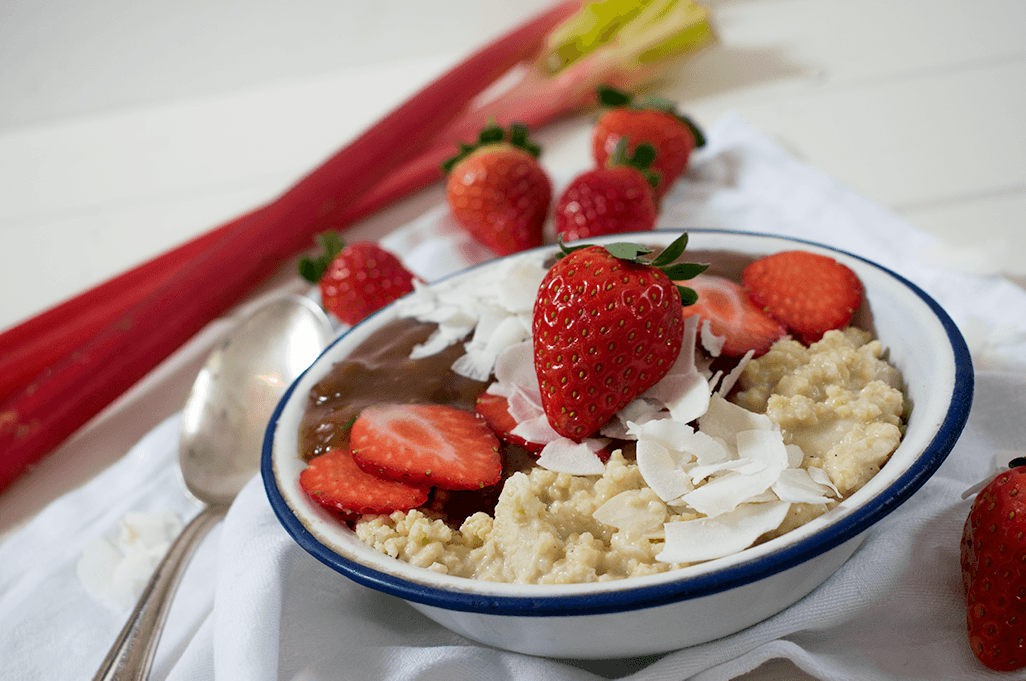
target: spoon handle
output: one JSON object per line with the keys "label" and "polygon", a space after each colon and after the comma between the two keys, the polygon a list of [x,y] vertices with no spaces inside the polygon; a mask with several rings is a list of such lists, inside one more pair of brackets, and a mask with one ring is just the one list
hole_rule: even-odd
{"label": "spoon handle", "polygon": [[186,565],[200,541],[216,523],[224,517],[229,505],[208,506],[188,523],[169,549],[167,554],[156,569],[114,645],[94,677],[94,681],[114,681],[143,680],[148,676],[169,609],[170,603]]}

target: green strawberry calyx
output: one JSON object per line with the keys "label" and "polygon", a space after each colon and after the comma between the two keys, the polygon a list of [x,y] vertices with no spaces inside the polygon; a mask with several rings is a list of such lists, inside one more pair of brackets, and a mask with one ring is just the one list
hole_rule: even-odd
{"label": "green strawberry calyx", "polygon": [[[653,258],[643,258],[655,251],[651,248],[628,242],[619,242],[602,246],[609,254],[618,259],[655,268],[663,273],[673,282],[681,298],[682,307],[692,305],[698,300],[698,293],[693,289],[675,283],[692,279],[706,270],[709,265],[696,263],[678,263],[674,262],[685,252],[688,240],[686,231]],[[594,244],[584,244],[570,247],[565,245],[560,234],[557,239],[560,250],[556,259],[564,257],[575,251],[590,247]]]}
{"label": "green strawberry calyx", "polygon": [[337,231],[327,231],[316,236],[321,252],[315,257],[306,256],[300,259],[298,266],[299,274],[306,280],[315,284],[319,282],[324,272],[338,254],[344,249],[345,244]]}
{"label": "green strawberry calyx", "polygon": [[672,116],[689,129],[695,141],[695,148],[702,147],[706,144],[706,138],[700,128],[687,116],[677,111],[676,103],[656,95],[650,95],[643,100],[637,101],[631,94],[607,85],[601,85],[596,88],[596,96],[599,104],[608,108],[631,108],[640,110],[644,109],[658,111]]}
{"label": "green strawberry calyx", "polygon": [[628,153],[628,137],[620,137],[614,150],[607,160],[607,167],[630,167],[642,175],[647,183],[654,189],[658,186],[660,175],[649,169],[656,158],[655,148],[649,144],[642,144],[637,146],[632,153]]}
{"label": "green strawberry calyx", "polygon": [[528,127],[519,123],[513,123],[506,129],[496,124],[488,125],[479,132],[477,140],[472,143],[460,143],[458,153],[441,164],[446,175],[461,162],[477,151],[487,146],[505,143],[528,153],[537,158],[541,152],[541,147],[530,141]]}

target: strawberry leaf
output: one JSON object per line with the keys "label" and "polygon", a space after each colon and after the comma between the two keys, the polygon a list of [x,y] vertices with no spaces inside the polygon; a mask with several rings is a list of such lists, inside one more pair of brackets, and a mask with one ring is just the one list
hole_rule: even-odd
{"label": "strawberry leaf", "polygon": [[699,298],[698,294],[695,290],[688,287],[676,286],[681,298],[682,306],[689,306],[695,304]]}
{"label": "strawberry leaf", "polygon": [[663,267],[675,261],[682,255],[686,248],[688,241],[688,234],[685,232],[668,246],[653,260],[651,264],[656,267]]}
{"label": "strawberry leaf", "polygon": [[610,254],[619,259],[634,262],[642,262],[639,257],[652,252],[652,249],[636,244],[622,242],[607,245],[605,248]]}
{"label": "strawberry leaf", "polygon": [[311,283],[318,283],[324,272],[345,245],[338,232],[334,231],[328,231],[317,235],[317,241],[321,248],[321,253],[316,257],[302,257],[298,264],[299,275]]}
{"label": "strawberry leaf", "polygon": [[678,281],[689,280],[700,274],[708,269],[708,264],[688,263],[681,263],[660,268],[671,280]]}
{"label": "strawberry leaf", "polygon": [[625,135],[619,139],[613,152],[607,160],[607,167],[616,167],[620,166],[632,168],[641,174],[650,185],[654,188],[658,186],[659,174],[654,172],[649,169],[656,157],[656,149],[648,143],[636,146],[632,154],[628,154],[629,141]]}
{"label": "strawberry leaf", "polygon": [[600,105],[610,107],[630,106],[633,102],[633,97],[628,93],[607,85],[599,85],[596,89],[596,97]]}
{"label": "strawberry leaf", "polygon": [[475,143],[458,143],[459,152],[442,163],[442,169],[448,175],[458,164],[477,151],[491,145],[507,143],[536,157],[541,154],[541,147],[529,141],[529,129],[525,125],[518,123],[512,123],[508,130],[494,124],[487,126],[480,131]]}

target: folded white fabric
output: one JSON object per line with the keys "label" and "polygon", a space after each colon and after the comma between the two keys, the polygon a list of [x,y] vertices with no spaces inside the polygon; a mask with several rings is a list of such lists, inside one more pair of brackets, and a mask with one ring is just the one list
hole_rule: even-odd
{"label": "folded white fabric", "polygon": [[[727,116],[708,131],[709,146],[696,155],[688,177],[665,200],[661,228],[709,227],[780,234],[821,242],[870,258],[904,275],[936,298],[965,332],[977,362],[977,394],[966,431],[941,469],[915,496],[871,531],[866,542],[832,578],[795,606],[737,635],[658,657],[595,662],[548,660],[484,647],[443,629],[398,600],[351,583],[306,554],[280,528],[264,495],[262,481],[255,477],[239,496],[224,523],[199,549],[179,590],[157,658],[153,678],[175,680],[492,679],[730,679],[778,657],[789,659],[811,676],[832,680],[994,678],[976,662],[966,644],[958,555],[961,530],[970,502],[961,499],[962,492],[1022,449],[1026,438],[1026,292],[1001,279],[942,270],[920,256],[934,240],[793,158],[741,120]],[[176,511],[185,521],[195,512],[176,481],[177,418],[156,427],[124,459],[84,487],[61,498],[0,547],[0,678],[90,679],[128,613],[90,594],[76,574],[76,565],[90,540],[113,533],[119,519],[131,510]],[[489,255],[450,223],[442,206],[383,241],[423,277],[430,280],[486,259]]]}

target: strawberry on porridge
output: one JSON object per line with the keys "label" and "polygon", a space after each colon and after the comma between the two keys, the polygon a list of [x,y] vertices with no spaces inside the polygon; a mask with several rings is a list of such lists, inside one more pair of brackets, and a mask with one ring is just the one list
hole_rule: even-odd
{"label": "strawberry on porridge", "polygon": [[[504,259],[468,278],[423,287],[397,302],[401,319],[385,327],[331,371],[312,391],[299,440],[309,466],[300,482],[308,494],[352,526],[360,539],[389,555],[424,568],[467,578],[524,583],[568,583],[617,579],[660,572],[732,554],[794,528],[829,510],[868,481],[898,445],[907,409],[899,372],[885,361],[885,348],[866,330],[855,327],[862,288],[852,271],[828,257],[798,251],[755,259],[715,251],[693,255],[712,266],[677,263],[687,243],[685,235],[660,252],[631,244],[562,248],[553,264],[537,251]],[[802,269],[802,285],[794,287],[793,267]]]}

